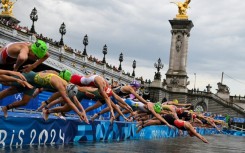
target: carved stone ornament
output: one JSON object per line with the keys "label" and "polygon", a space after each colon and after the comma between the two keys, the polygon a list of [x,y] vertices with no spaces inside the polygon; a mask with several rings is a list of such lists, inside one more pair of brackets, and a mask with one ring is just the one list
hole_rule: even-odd
{"label": "carved stone ornament", "polygon": [[219,82],[218,84],[217,82],[218,88],[218,92],[223,93],[229,93],[229,89],[230,90],[228,86]]}
{"label": "carved stone ornament", "polygon": [[181,51],[182,47],[182,39],[183,37],[181,35],[177,35],[176,40],[176,50],[177,52]]}
{"label": "carved stone ornament", "polygon": [[179,84],[179,79],[176,77],[172,77],[174,78],[170,80],[170,84],[174,87],[177,87]]}

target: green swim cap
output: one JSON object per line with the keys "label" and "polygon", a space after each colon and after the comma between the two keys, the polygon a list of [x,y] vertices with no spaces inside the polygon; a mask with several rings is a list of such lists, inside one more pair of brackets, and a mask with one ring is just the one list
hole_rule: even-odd
{"label": "green swim cap", "polygon": [[155,103],[153,107],[155,112],[158,113],[160,113],[162,109],[161,103],[160,102],[156,102],[158,103]]}
{"label": "green swim cap", "polygon": [[178,104],[178,100],[176,99],[175,99],[172,101],[176,104]]}
{"label": "green swim cap", "polygon": [[46,43],[45,42],[41,40],[37,40],[36,42],[31,45],[31,49],[32,51],[39,59],[44,57],[46,54],[48,49]]}
{"label": "green swim cap", "polygon": [[68,70],[64,70],[60,72],[59,75],[60,77],[68,82],[71,80],[72,73]]}

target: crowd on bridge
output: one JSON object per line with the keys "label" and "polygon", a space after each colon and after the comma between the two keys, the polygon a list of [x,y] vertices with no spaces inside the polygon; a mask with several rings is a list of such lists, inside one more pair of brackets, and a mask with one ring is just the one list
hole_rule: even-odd
{"label": "crowd on bridge", "polygon": [[[0,19],[0,24],[1,24],[12,29],[14,29],[18,31],[22,32],[28,35],[33,35],[33,33],[31,33],[28,27],[19,25],[19,24],[12,22],[8,21],[7,19],[1,18]],[[48,43],[53,45],[57,47],[61,47],[60,44],[61,43],[57,41],[52,39],[52,38],[47,37],[42,34],[37,34],[36,32],[35,37],[37,38]],[[66,52],[70,52],[73,53],[78,56],[82,56],[82,51],[78,50],[79,49],[74,49],[71,47],[65,44],[63,45],[64,49]],[[97,58],[92,56],[93,55],[89,55],[88,58],[88,60],[95,62],[98,64],[103,64],[103,62]],[[116,66],[112,66],[111,64],[106,63],[106,66],[109,68],[113,69],[115,71],[119,72],[118,68]],[[128,71],[127,73],[123,70],[122,69],[122,73],[127,75],[130,76],[130,74]],[[0,44],[0,47],[3,47],[3,44]],[[140,77],[139,79],[141,79]]]}

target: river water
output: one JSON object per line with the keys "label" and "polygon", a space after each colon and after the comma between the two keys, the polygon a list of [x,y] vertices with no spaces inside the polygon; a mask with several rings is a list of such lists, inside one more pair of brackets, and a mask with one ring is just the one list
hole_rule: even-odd
{"label": "river water", "polygon": [[89,143],[89,142],[69,144],[65,145],[54,145],[26,146],[18,147],[14,146],[10,148],[8,147],[0,148],[1,153],[9,152],[18,153],[29,153],[27,152],[36,153],[165,153],[163,152],[170,153],[245,153],[245,137],[232,136],[228,135],[211,135],[209,136],[205,136],[209,142],[209,144],[205,144],[200,140],[195,137],[191,137],[187,136],[188,137],[169,138],[154,140],[132,140],[112,142],[101,142]]}

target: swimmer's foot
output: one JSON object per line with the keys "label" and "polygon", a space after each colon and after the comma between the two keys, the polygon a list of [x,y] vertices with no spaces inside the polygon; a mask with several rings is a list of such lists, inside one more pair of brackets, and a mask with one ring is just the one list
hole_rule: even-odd
{"label": "swimmer's foot", "polygon": [[139,133],[143,127],[141,126],[139,126],[136,132],[137,133]]}
{"label": "swimmer's foot", "polygon": [[91,117],[91,121],[94,122],[95,119],[99,117],[99,116],[96,112],[96,115],[95,113],[93,117]]}
{"label": "swimmer's foot", "polygon": [[43,117],[45,121],[49,119],[48,118],[49,114],[48,109],[43,108],[42,110],[43,114]]}
{"label": "swimmer's foot", "polygon": [[40,111],[47,105],[45,101],[41,103],[41,106],[36,110],[39,111]]}
{"label": "swimmer's foot", "polygon": [[110,119],[110,123],[113,124],[114,120],[114,117],[111,117]]}
{"label": "swimmer's foot", "polygon": [[63,120],[67,120],[66,119],[61,113],[54,113],[53,115],[58,117],[59,118]]}
{"label": "swimmer's foot", "polygon": [[8,113],[6,112],[8,112],[7,107],[3,106],[2,108],[3,114],[4,112],[4,117],[7,118],[8,117]]}
{"label": "swimmer's foot", "polygon": [[138,123],[136,125],[137,129],[139,126],[142,126],[142,121],[138,121]]}
{"label": "swimmer's foot", "polygon": [[134,119],[135,118],[132,117],[128,118],[128,122],[132,122]]}

